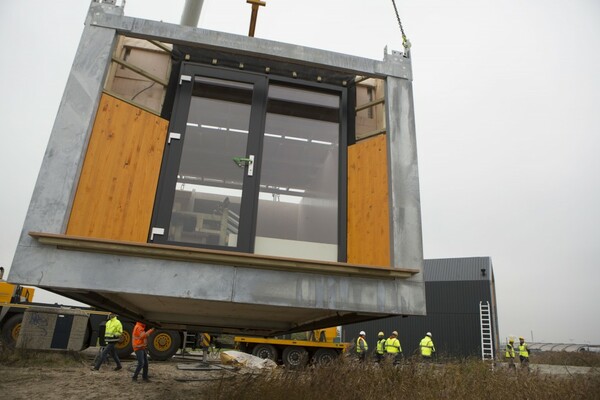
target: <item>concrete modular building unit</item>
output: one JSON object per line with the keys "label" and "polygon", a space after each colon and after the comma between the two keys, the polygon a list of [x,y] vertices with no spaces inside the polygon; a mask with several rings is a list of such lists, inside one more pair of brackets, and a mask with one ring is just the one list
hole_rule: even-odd
{"label": "concrete modular building unit", "polygon": [[[392,52],[379,61],[265,40],[128,17],[114,1],[92,1],[84,30],[46,152],[10,272],[9,281],[38,287],[133,318],[161,323],[166,328],[269,335],[306,330],[394,315],[421,315],[425,314],[420,204],[410,60],[404,53]],[[355,103],[378,87],[386,92],[375,113]],[[379,82],[366,91],[358,89],[357,82],[367,79]],[[371,132],[366,129],[374,115],[381,121]]]}

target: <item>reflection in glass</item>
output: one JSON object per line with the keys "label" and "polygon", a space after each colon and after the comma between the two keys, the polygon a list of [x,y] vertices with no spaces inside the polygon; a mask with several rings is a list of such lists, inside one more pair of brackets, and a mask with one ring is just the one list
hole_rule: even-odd
{"label": "reflection in glass", "polygon": [[269,91],[263,149],[255,244],[255,253],[291,257],[336,261],[338,256],[338,200],[339,116],[339,96],[325,93],[271,85]]}
{"label": "reflection in glass", "polygon": [[209,78],[196,77],[185,131],[182,155],[178,173],[168,239],[177,242],[235,247],[237,240],[244,169],[236,166],[232,158],[246,155],[252,93],[252,85]]}

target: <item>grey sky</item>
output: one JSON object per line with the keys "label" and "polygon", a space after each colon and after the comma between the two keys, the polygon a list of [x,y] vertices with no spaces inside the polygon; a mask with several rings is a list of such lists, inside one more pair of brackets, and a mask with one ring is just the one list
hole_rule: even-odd
{"label": "grey sky", "polygon": [[[425,258],[491,256],[494,262],[501,337],[520,334],[538,341],[570,341],[600,344],[600,174],[600,3],[596,0],[453,0],[396,0],[405,30],[412,43],[413,82],[419,157]],[[89,3],[84,0],[21,0],[0,2],[0,36],[4,45],[0,76],[4,94],[0,99],[0,189],[0,265],[9,268],[43,155],[83,27]],[[269,0],[260,12],[255,36],[382,60],[384,47],[401,50],[401,38],[391,0]],[[206,0],[200,27],[247,35],[251,7],[243,0]],[[184,1],[127,0],[125,15],[178,23]]]}

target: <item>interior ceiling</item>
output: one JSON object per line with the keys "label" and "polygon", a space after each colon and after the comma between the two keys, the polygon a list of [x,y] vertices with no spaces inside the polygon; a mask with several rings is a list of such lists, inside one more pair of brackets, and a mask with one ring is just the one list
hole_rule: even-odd
{"label": "interior ceiling", "polygon": [[311,308],[302,308],[208,301],[185,298],[177,298],[138,294],[108,293],[68,291],[44,288],[101,309],[115,312],[122,316],[135,320],[143,320],[150,324],[160,325],[163,329],[193,330],[197,329],[207,332],[233,334],[246,334],[264,336],[272,336],[364,321],[389,316],[384,314],[360,314]]}
{"label": "interior ceiling", "polygon": [[[217,50],[202,48],[196,48],[178,45],[174,45],[173,49],[173,53],[181,58],[195,63],[240,69],[246,71],[261,73],[267,73],[289,78],[295,78],[310,81],[317,82],[319,77],[321,78],[320,82],[340,86],[347,84],[353,83],[356,75],[345,72],[321,68],[314,66],[308,66],[290,63],[290,62],[240,54],[229,53]],[[265,68],[269,68],[268,73]]]}

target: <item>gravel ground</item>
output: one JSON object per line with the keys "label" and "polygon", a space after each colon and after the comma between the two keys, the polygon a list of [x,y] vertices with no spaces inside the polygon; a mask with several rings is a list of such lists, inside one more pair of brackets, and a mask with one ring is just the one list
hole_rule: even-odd
{"label": "gravel ground", "polygon": [[109,398],[130,399],[203,399],[207,398],[204,392],[211,381],[238,379],[253,371],[243,369],[235,370],[216,367],[216,370],[189,370],[189,368],[199,364],[199,360],[185,359],[175,359],[165,362],[150,362],[149,371],[150,382],[144,382],[140,379],[134,383],[131,378],[137,363],[133,358],[122,360],[123,370],[114,371],[114,363],[102,366],[99,371],[92,371],[92,363],[98,349],[88,349],[82,362],[67,366],[49,365],[26,367],[19,367],[0,365],[0,399],[46,399],[50,400],[81,399],[105,399]]}

